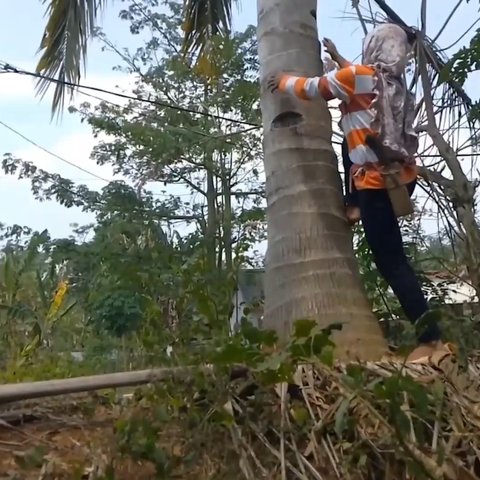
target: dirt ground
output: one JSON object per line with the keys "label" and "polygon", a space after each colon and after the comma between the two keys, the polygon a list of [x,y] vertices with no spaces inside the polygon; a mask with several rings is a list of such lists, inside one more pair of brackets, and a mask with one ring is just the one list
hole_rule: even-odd
{"label": "dirt ground", "polygon": [[[132,400],[132,391],[116,392],[115,402],[109,395],[91,394],[72,395],[0,406],[0,480],[148,480],[152,479],[211,480],[235,480],[243,478],[236,462],[227,457],[224,438],[211,437],[204,440],[193,440],[190,432],[186,433],[180,425],[167,421],[163,429],[153,441],[165,454],[165,464],[169,467],[162,473],[157,471],[154,464],[148,461],[134,460],[130,451],[129,457],[120,451],[117,426],[128,418],[137,417],[147,421],[155,407],[142,405]],[[212,445],[221,448],[220,453],[216,452]],[[138,444],[138,438],[132,442]]]}
{"label": "dirt ground", "polygon": [[[100,397],[93,395],[77,395],[0,407],[0,479],[30,480],[45,479],[91,479],[95,478],[116,479],[143,479],[158,478],[151,464],[122,459],[116,454],[116,446],[114,432],[115,421],[121,416],[122,407],[102,404]],[[113,477],[111,470],[113,465]]]}

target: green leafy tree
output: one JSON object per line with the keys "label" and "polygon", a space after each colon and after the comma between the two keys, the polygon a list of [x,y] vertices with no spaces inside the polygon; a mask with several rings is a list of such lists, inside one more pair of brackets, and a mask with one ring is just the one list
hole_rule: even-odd
{"label": "green leafy tree", "polygon": [[[214,60],[215,87],[205,77],[213,75],[212,70],[206,75],[201,64],[192,68],[179,53],[184,42],[181,27],[181,9],[177,2],[168,2],[166,13],[147,17],[136,3],[121,13],[136,34],[152,31],[154,36],[134,53],[114,47],[103,35],[99,36],[109,48],[122,52],[122,69],[137,76],[136,93],[143,98],[149,97],[151,103],[133,100],[122,106],[103,101],[95,110],[85,103],[79,110],[81,115],[92,127],[95,135],[106,134],[110,140],[101,142],[94,148],[93,157],[99,164],[111,164],[115,171],[131,179],[140,192],[151,182],[182,186],[191,195],[170,196],[179,218],[199,229],[203,237],[206,252],[212,271],[221,266],[230,271],[245,237],[255,235],[257,239],[264,234],[261,221],[264,217],[263,200],[261,139],[256,128],[247,126],[259,120],[257,77],[258,69],[253,28],[234,35],[229,39],[216,39],[210,53]],[[197,105],[202,105],[203,114],[196,114]]]}

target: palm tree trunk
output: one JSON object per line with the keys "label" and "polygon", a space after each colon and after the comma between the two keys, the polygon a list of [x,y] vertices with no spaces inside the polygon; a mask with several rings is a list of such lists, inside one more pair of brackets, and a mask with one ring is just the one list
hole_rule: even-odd
{"label": "palm tree trunk", "polygon": [[[331,146],[331,117],[324,101],[304,102],[281,95],[271,95],[263,89],[261,102],[264,132],[264,157],[266,177],[268,244],[266,267],[264,327],[276,329],[282,339],[288,338],[294,321],[298,319],[315,319],[323,327],[339,321],[345,326],[333,339],[337,346],[336,356],[342,358],[376,359],[386,352],[387,345],[363,289],[353,251],[351,231],[345,221],[337,161]],[[290,0],[258,0],[258,44],[262,84],[269,75],[281,72],[288,72],[317,77],[321,71],[316,23],[311,13],[316,10],[316,0],[304,0],[297,2]]]}

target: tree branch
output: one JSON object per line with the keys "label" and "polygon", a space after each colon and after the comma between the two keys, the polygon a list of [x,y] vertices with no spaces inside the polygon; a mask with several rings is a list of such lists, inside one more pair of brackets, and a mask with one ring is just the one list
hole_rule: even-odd
{"label": "tree branch", "polygon": [[441,187],[446,190],[453,188],[453,181],[445,177],[440,173],[430,169],[424,166],[418,166],[418,172],[419,176],[423,178],[426,181],[430,183],[431,182],[435,183]]}

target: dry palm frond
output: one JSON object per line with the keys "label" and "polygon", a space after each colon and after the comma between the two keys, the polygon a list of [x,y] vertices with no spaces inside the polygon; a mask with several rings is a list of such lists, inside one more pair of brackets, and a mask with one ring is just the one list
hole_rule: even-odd
{"label": "dry palm frond", "polygon": [[[235,407],[240,419],[234,432],[243,462],[249,465],[250,478],[280,478],[281,465],[285,466],[289,478],[305,480],[365,480],[374,478],[397,479],[428,478],[438,480],[478,480],[480,473],[480,379],[478,366],[472,363],[468,370],[460,373],[452,356],[424,365],[405,365],[401,362],[385,361],[361,365],[363,384],[353,385],[347,374],[349,366],[338,364],[332,369],[319,365],[299,366],[294,378],[295,386],[289,385],[290,396],[285,400],[285,387],[270,390],[270,394],[262,393],[262,404],[237,401]],[[392,405],[397,400],[385,389],[388,382],[390,386],[402,378],[410,378],[411,391],[406,390],[398,394],[398,411],[394,416]],[[422,395],[415,395],[415,384],[423,391]],[[262,474],[257,468],[259,458],[262,462]]]}
{"label": "dry palm frond", "polygon": [[[43,4],[48,4],[46,12],[47,22],[39,49],[41,56],[36,68],[36,72],[50,78],[54,78],[57,80],[55,88],[52,106],[52,114],[58,113],[63,108],[67,87],[66,83],[78,83],[81,73],[81,66],[85,64],[88,40],[93,36],[100,11],[106,4],[108,0],[43,0]],[[39,79],[37,86],[37,91],[43,97],[52,83],[49,79]]]}

